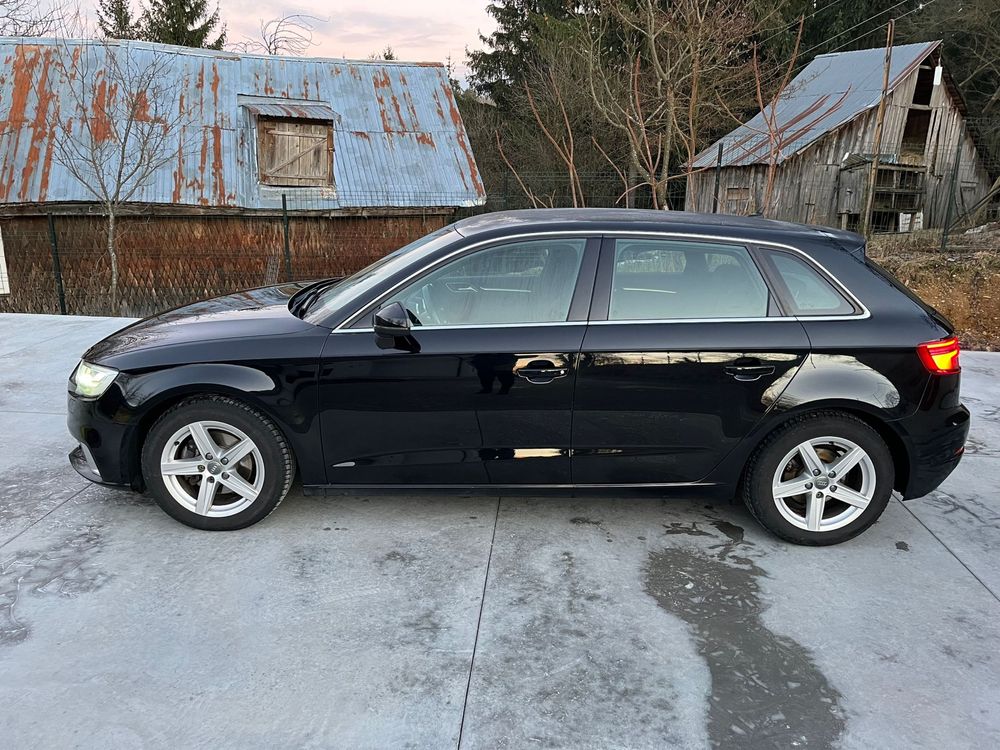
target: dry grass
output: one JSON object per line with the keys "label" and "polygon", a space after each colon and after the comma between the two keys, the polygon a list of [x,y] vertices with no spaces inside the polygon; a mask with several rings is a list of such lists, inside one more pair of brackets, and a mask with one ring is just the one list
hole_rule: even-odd
{"label": "dry grass", "polygon": [[1000,350],[1000,227],[990,231],[974,234],[955,233],[950,237],[945,253],[940,252],[940,231],[919,232],[907,235],[888,235],[876,237],[868,245],[869,256],[888,269],[923,299],[951,319],[964,346],[969,348],[995,351]]}

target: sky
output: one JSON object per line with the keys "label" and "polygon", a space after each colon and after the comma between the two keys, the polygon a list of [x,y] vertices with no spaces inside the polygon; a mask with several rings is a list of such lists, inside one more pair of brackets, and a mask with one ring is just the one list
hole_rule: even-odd
{"label": "sky", "polygon": [[221,0],[221,16],[227,25],[229,43],[237,42],[248,36],[259,35],[260,21],[298,13],[312,15],[324,20],[317,23],[313,40],[318,43],[307,55],[364,59],[390,45],[400,60],[444,62],[450,54],[460,77],[465,77],[465,49],[480,47],[479,32],[488,35],[495,27],[486,11],[487,0],[362,0],[299,0],[295,5],[269,0],[248,3],[244,0]]}

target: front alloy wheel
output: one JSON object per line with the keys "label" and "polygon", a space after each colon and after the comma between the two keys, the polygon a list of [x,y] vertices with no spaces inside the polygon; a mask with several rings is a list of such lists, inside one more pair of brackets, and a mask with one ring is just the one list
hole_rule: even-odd
{"label": "front alloy wheel", "polygon": [[264,483],[265,469],[260,450],[246,434],[234,426],[218,421],[196,421],[177,430],[167,441],[161,454],[160,473],[168,492],[179,504],[198,515],[208,517],[223,517],[236,514],[250,507],[259,497]]}
{"label": "front alloy wheel", "polygon": [[895,470],[891,453],[881,436],[870,426],[854,416],[840,412],[825,411],[807,414],[789,421],[770,434],[758,448],[748,463],[742,488],[744,501],[754,516],[770,531],[783,539],[804,545],[829,545],[845,541],[859,534],[875,522],[887,506],[894,485]]}
{"label": "front alloy wheel", "polygon": [[192,527],[211,530],[231,530],[246,527],[265,518],[287,494],[294,474],[294,461],[284,436],[269,418],[244,403],[227,397],[209,396],[183,401],[166,412],[152,427],[143,445],[143,473],[147,486],[163,510],[176,519]]}

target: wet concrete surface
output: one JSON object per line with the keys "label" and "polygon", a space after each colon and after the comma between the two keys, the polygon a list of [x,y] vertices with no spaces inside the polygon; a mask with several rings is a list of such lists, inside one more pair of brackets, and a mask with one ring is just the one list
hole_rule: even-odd
{"label": "wet concrete surface", "polygon": [[0,742],[4,748],[64,747],[623,748],[975,748],[1000,746],[1000,564],[1000,355],[963,353],[965,399],[974,413],[970,454],[940,491],[906,504],[894,500],[877,526],[845,545],[821,549],[794,547],[768,537],[741,506],[655,499],[304,497],[297,490],[261,525],[230,534],[199,533],[175,523],[145,497],[90,486],[68,467],[63,397],[67,374],[84,348],[121,324],[116,320],[0,315]]}

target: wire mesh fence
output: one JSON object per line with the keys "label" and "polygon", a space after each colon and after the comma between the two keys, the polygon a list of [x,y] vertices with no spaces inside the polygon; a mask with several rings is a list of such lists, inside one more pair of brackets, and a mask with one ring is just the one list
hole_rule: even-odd
{"label": "wire mesh fence", "polygon": [[141,316],[209,297],[290,280],[308,280],[349,274],[451,220],[445,212],[427,212],[378,217],[302,215],[291,213],[259,216],[165,215],[125,215],[117,218],[113,253],[108,247],[106,217],[76,214],[12,217],[0,222],[9,292],[0,296],[0,311]]}

